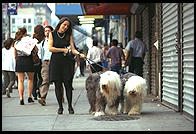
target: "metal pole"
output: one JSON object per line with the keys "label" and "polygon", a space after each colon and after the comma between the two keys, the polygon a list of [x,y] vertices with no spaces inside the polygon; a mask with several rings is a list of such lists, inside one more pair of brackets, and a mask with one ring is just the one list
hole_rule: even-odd
{"label": "metal pole", "polygon": [[8,29],[7,38],[11,37],[10,36],[10,15],[8,15]]}
{"label": "metal pole", "polygon": [[183,91],[182,82],[182,77],[183,79],[182,74],[182,40],[181,42],[182,38],[181,35],[182,37],[182,5],[180,2],[178,5],[178,14],[179,12],[178,16],[179,14],[178,19],[178,29],[177,38],[178,54],[178,108],[179,112],[182,112],[183,110],[182,101],[183,103],[183,94],[182,89]]}

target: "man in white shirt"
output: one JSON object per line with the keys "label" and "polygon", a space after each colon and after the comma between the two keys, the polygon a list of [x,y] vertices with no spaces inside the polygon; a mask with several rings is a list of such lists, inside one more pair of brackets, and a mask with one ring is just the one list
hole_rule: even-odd
{"label": "man in white shirt", "polygon": [[40,86],[39,91],[39,95],[40,95],[38,99],[38,102],[43,106],[47,105],[46,104],[46,98],[49,88],[50,85],[49,80],[49,70],[50,58],[52,53],[49,51],[48,47],[48,43],[49,33],[54,30],[53,29],[51,26],[46,26],[45,29],[45,36],[46,36],[42,47],[40,48],[42,64],[42,68],[41,72],[42,78],[43,80],[41,85]]}
{"label": "man in white shirt", "polygon": [[[87,62],[86,64],[88,69],[89,67],[90,73],[94,73],[97,72],[102,71],[101,54],[103,53],[101,48],[98,47],[98,40],[93,40],[93,45],[89,50],[87,56]],[[88,60],[89,58],[89,62]],[[90,64],[92,65],[89,65]]]}

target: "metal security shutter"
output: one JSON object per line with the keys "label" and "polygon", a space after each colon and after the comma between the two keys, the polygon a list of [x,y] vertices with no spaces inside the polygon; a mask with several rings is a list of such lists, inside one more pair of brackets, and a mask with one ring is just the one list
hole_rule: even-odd
{"label": "metal security shutter", "polygon": [[176,3],[163,3],[162,6],[162,102],[175,109],[176,110],[178,110],[178,54],[176,54],[176,48],[175,50],[176,42],[176,37],[175,35],[178,29],[178,18],[177,7],[178,7]]}
{"label": "metal security shutter", "polygon": [[183,111],[184,111],[194,117],[194,3],[184,3],[183,6],[183,20],[182,35],[183,41],[182,39],[183,48],[182,46],[183,62],[182,60],[183,64]]}
{"label": "metal security shutter", "polygon": [[143,77],[146,79],[147,83],[147,87],[148,91],[146,92],[150,93],[150,80],[149,76],[150,70],[150,61],[149,57],[150,59],[149,54],[150,52],[149,43],[150,45],[149,40],[149,15],[148,8],[145,8],[143,12],[142,13],[142,27],[143,39],[144,43],[148,46],[146,46],[148,50],[148,52],[146,52],[144,60],[143,71]]}
{"label": "metal security shutter", "polygon": [[156,30],[155,27],[156,29],[155,25],[156,27],[155,15],[152,19],[151,24],[152,22],[151,26],[151,30],[152,36],[151,35],[152,45],[151,43],[152,48],[151,51],[152,49],[151,54],[151,93],[154,95],[158,95],[157,86],[157,80],[158,82],[157,77],[158,76],[156,76],[158,72],[157,69],[158,71],[157,60],[158,56],[157,55],[157,51],[158,53],[157,48],[152,44],[156,41],[155,30]]}

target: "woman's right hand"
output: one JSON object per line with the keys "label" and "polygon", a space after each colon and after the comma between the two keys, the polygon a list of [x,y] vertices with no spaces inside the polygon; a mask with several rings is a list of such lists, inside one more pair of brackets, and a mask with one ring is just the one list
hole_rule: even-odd
{"label": "woman's right hand", "polygon": [[86,57],[86,55],[82,53],[79,54],[80,58],[81,58],[85,59]]}
{"label": "woman's right hand", "polygon": [[64,52],[66,55],[69,51],[69,49],[68,48],[64,48]]}

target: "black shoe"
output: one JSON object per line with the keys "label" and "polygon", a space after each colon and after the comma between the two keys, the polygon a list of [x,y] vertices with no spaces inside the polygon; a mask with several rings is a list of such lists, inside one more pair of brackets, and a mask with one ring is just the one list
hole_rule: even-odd
{"label": "black shoe", "polygon": [[74,111],[72,107],[71,107],[68,109],[69,113],[70,114],[74,114]]}
{"label": "black shoe", "polygon": [[24,100],[22,100],[24,99],[20,100],[20,105],[24,105]]}
{"label": "black shoe", "polygon": [[32,98],[30,97],[28,97],[28,103],[34,102]]}
{"label": "black shoe", "polygon": [[63,108],[59,108],[58,110],[58,114],[63,114]]}

